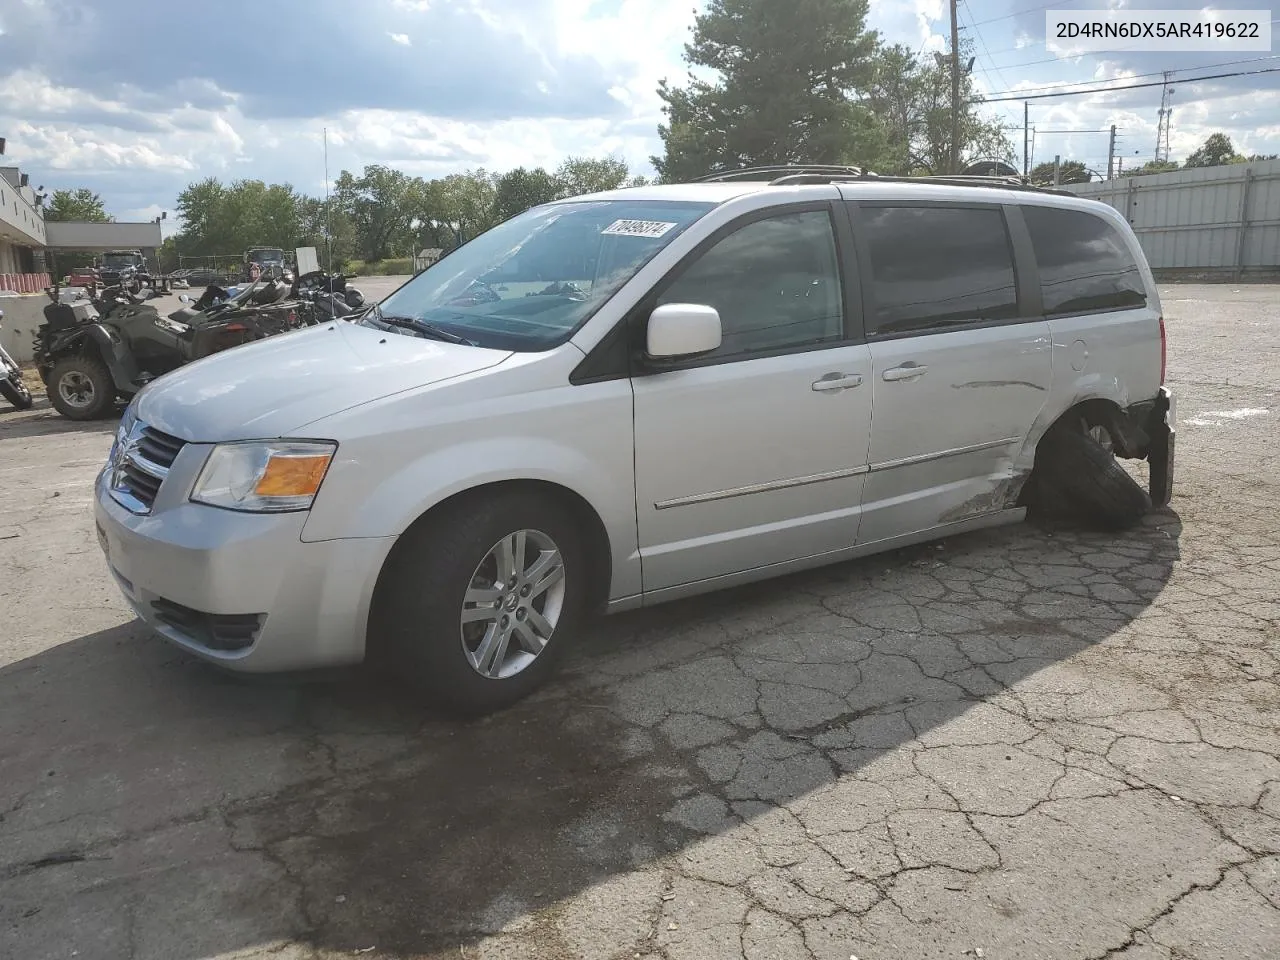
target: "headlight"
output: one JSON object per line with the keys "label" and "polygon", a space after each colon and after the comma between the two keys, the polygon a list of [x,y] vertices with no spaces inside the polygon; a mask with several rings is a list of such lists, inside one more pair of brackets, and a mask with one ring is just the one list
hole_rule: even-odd
{"label": "headlight", "polygon": [[251,512],[282,512],[308,510],[323,480],[336,449],[336,444],[329,442],[303,441],[267,441],[221,444],[215,447],[198,478],[191,496],[193,501],[227,509]]}

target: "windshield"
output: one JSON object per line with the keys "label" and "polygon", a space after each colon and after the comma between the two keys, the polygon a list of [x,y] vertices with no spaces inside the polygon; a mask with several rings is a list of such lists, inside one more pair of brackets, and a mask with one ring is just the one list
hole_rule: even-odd
{"label": "windshield", "polygon": [[129,266],[141,265],[141,256],[134,254],[104,254],[102,261],[102,265],[107,268],[112,269],[118,269]]}
{"label": "windshield", "polygon": [[708,203],[641,200],[605,200],[552,205],[532,209],[490,230],[440,260],[386,299],[362,321],[376,326],[382,317],[398,321],[395,330],[414,336],[414,322],[420,334],[460,338],[480,346],[526,351],[546,349],[566,339],[661,249],[714,206]]}
{"label": "windshield", "polygon": [[279,262],[284,260],[284,254],[281,249],[262,249],[251,251],[248,255],[249,261],[261,264],[271,262]]}

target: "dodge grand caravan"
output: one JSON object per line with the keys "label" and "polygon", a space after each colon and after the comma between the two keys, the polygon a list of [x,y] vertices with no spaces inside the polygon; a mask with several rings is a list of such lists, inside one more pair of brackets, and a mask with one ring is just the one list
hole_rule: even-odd
{"label": "dodge grand caravan", "polygon": [[[1164,321],[1151,273],[1128,223],[1107,205],[1009,184],[804,175],[767,182],[708,182],[618,190],[533,208],[465,244],[358,317],[243,346],[157,379],[130,404],[96,488],[97,532],[111,571],[135,613],[169,640],[210,661],[240,671],[279,671],[382,660],[436,703],[471,713],[503,708],[537,687],[594,610],[618,611],[1021,519],[1029,508],[1066,508],[1085,521],[1118,529],[1170,498],[1173,468],[1172,398],[1164,385]],[[1116,456],[1150,461],[1150,495],[1117,464]]]}

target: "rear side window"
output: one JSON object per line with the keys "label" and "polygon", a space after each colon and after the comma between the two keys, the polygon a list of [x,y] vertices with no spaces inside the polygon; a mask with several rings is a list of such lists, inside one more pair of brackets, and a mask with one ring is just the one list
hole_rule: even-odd
{"label": "rear side window", "polygon": [[1021,208],[1028,228],[1039,269],[1045,314],[1049,316],[1083,312],[1130,309],[1145,306],[1147,294],[1139,267],[1121,233],[1104,219],[1083,211],[1028,205]]}
{"label": "rear side window", "polygon": [[873,310],[867,320],[867,336],[888,336],[982,322],[1013,320],[1019,315],[1012,250],[1003,214],[999,209],[938,206],[862,206],[857,217],[869,250]]}

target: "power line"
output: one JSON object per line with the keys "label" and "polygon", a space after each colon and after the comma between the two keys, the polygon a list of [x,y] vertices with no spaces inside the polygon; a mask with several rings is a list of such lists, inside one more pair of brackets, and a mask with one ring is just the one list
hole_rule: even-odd
{"label": "power line", "polygon": [[[1001,84],[1008,86],[1008,82],[1000,71],[1000,68],[995,64],[984,39],[973,20],[973,14],[972,10],[969,6],[968,0],[965,0],[965,4],[966,12],[969,18],[973,34],[980,44],[987,59],[999,79]],[[991,77],[980,64],[979,67],[990,83]]]}
{"label": "power line", "polygon": [[1059,7],[1069,5],[1074,0],[1058,0],[1058,3],[1050,3],[1032,8],[1016,11],[1012,13],[997,17],[987,19],[973,24],[974,27],[978,26],[1001,21],[1026,14],[1048,9],[1052,7]]}
{"label": "power line", "polygon": [[[1022,89],[1028,92],[1034,92],[1068,88],[1106,82],[1119,82],[1157,76],[1163,76],[1167,73],[1176,73],[1194,70],[1213,69],[1221,67],[1275,60],[1280,59],[1280,55],[1270,55],[1266,56],[1207,64],[1197,67],[1178,68],[1172,71],[1156,71],[1124,77],[1117,77],[1106,80],[1096,80],[1036,85]],[[1173,82],[1192,82],[1188,80]]]}
{"label": "power line", "polygon": [[[1046,93],[1005,95],[987,98],[982,102],[991,103],[1021,101],[1102,93],[1108,93],[1165,86],[1164,80],[1117,87],[1104,87],[1085,90],[1062,90]],[[1191,77],[1180,80],[1179,83],[1196,83],[1209,80],[1267,74],[1280,73],[1280,66],[1247,71],[1235,71],[1198,77]],[[1003,90],[1002,94],[1012,92]]]}

